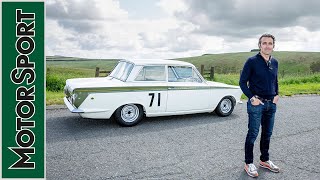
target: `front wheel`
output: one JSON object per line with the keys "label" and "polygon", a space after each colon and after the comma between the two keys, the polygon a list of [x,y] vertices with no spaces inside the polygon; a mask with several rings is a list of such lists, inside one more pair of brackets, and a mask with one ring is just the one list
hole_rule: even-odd
{"label": "front wheel", "polygon": [[122,126],[133,126],[139,123],[143,116],[143,110],[141,106],[133,104],[127,104],[118,108],[115,113],[115,119],[118,124]]}
{"label": "front wheel", "polygon": [[228,116],[233,112],[235,104],[234,106],[234,104],[232,99],[230,98],[232,97],[224,97],[219,103],[215,110],[215,111],[218,116],[222,116],[223,117]]}

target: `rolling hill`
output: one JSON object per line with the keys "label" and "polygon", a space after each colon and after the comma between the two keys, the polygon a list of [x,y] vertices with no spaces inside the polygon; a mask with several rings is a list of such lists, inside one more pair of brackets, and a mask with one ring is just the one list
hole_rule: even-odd
{"label": "rolling hill", "polygon": [[[213,65],[215,68],[215,72],[224,74],[229,73],[235,73],[239,72],[242,68],[244,63],[248,57],[252,56],[258,52],[240,52],[236,53],[212,54],[206,54],[201,56],[181,58],[174,59],[189,62],[200,68],[202,63],[208,71]],[[284,71],[288,74],[305,73],[310,73],[310,65],[315,62],[320,63],[320,52],[297,52],[281,51],[273,52],[273,56],[279,61],[279,71]],[[47,56],[47,67],[59,67],[76,68],[91,69],[95,69],[95,67],[99,67],[106,70],[111,70],[117,62],[117,59],[91,59],[71,57],[57,56]]]}

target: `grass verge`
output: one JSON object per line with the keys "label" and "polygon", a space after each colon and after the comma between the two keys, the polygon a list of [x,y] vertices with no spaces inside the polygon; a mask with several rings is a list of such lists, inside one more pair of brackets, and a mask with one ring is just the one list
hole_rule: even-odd
{"label": "grass verge", "polygon": [[59,105],[64,104],[63,100],[64,94],[63,92],[56,92],[50,91],[46,91],[46,105]]}
{"label": "grass verge", "polygon": [[[280,85],[280,92],[279,92],[281,96],[288,96],[306,94],[316,94],[320,95],[320,84],[318,83],[306,83],[304,84],[294,84],[284,85]],[[64,94],[63,92],[57,92],[47,91],[46,94],[46,105],[50,105],[63,104],[63,100]],[[243,99],[247,99],[247,98],[243,93],[242,98]]]}

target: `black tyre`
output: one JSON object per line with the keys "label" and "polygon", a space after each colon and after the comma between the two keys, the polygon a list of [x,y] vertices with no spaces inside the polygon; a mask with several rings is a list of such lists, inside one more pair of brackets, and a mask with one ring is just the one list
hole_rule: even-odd
{"label": "black tyre", "polygon": [[218,116],[222,116],[223,117],[228,116],[233,112],[235,104],[232,98],[230,97],[224,97],[219,103],[215,110],[215,111]]}
{"label": "black tyre", "polygon": [[139,123],[143,116],[143,110],[141,106],[139,105],[131,104],[127,104],[118,108],[115,112],[115,119],[118,124],[122,126],[127,126],[125,127],[133,126]]}

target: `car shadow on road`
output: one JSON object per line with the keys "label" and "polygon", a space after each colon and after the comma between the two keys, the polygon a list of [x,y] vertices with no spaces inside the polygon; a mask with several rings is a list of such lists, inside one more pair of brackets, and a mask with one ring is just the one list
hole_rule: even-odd
{"label": "car shadow on road", "polygon": [[156,125],[161,127],[162,126],[169,125],[167,126],[178,125],[177,128],[178,128],[182,126],[190,126],[204,124],[209,124],[233,120],[238,117],[236,116],[238,115],[231,114],[230,116],[224,117],[217,116],[215,113],[199,113],[199,114],[179,115],[168,116],[158,117],[145,117],[140,123],[141,125],[146,126],[152,125],[152,126]]}
{"label": "car shadow on road", "polygon": [[72,114],[66,117],[55,117],[47,118],[46,124],[47,128],[46,127],[47,140],[48,142],[55,141],[68,141],[76,136],[77,139],[86,138],[112,137],[121,136],[131,136],[136,134],[140,134],[152,132],[157,132],[167,130],[180,128],[194,126],[214,124],[216,123],[232,121],[239,119],[239,116],[235,114],[225,117],[220,117],[213,113],[200,113],[202,114],[182,115],[159,117],[145,117],[138,125],[131,127],[122,127],[117,124],[113,118],[109,119],[100,120],[96,119],[88,119],[82,118],[78,115]]}

